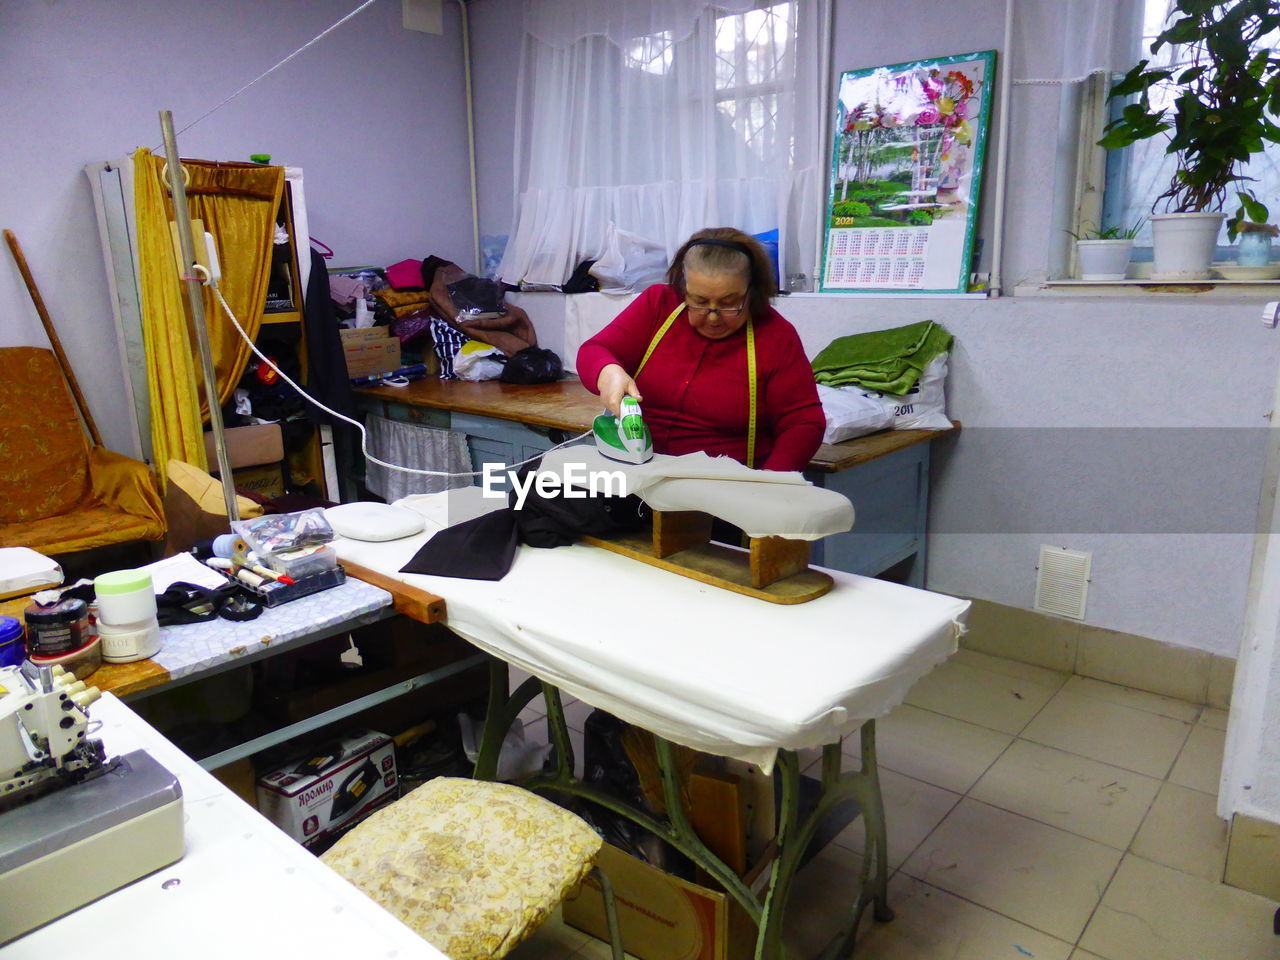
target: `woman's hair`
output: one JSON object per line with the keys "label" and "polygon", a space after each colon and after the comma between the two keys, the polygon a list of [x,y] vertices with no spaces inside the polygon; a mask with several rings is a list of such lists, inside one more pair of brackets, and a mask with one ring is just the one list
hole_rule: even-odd
{"label": "woman's hair", "polygon": [[676,288],[682,297],[686,292],[685,275],[687,270],[697,273],[734,273],[746,276],[748,282],[747,299],[749,309],[752,316],[761,317],[770,300],[778,293],[773,263],[758,240],[734,228],[708,228],[697,232],[678,250],[667,273],[667,283]]}

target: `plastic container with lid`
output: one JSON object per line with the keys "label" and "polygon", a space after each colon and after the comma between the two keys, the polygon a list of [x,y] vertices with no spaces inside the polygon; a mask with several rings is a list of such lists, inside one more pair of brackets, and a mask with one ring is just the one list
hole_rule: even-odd
{"label": "plastic container with lid", "polygon": [[128,663],[152,657],[160,650],[162,643],[160,628],[154,617],[150,620],[121,627],[103,623],[98,624],[99,638],[101,645],[101,659],[109,663]]}
{"label": "plastic container with lid", "polygon": [[20,665],[25,656],[24,633],[22,623],[13,617],[0,617],[0,667]]}
{"label": "plastic container with lid", "polygon": [[156,619],[157,609],[153,583],[150,573],[139,570],[120,570],[98,576],[94,581],[98,623],[115,626],[144,625]]}
{"label": "plastic container with lid", "polygon": [[79,649],[89,642],[93,636],[88,613],[88,605],[82,600],[71,598],[44,605],[32,602],[24,611],[27,652],[29,656],[58,657]]}
{"label": "plastic container with lid", "polygon": [[102,664],[101,645],[99,638],[95,637],[76,650],[58,656],[29,656],[30,661],[37,666],[60,666],[69,673],[73,674],[77,680],[84,680],[94,673]]}

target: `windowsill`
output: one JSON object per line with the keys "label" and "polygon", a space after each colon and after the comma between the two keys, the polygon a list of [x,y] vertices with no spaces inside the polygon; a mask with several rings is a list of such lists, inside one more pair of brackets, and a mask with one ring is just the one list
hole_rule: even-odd
{"label": "windowsill", "polygon": [[1128,295],[1140,292],[1147,294],[1192,294],[1212,299],[1243,298],[1264,300],[1277,298],[1280,293],[1280,280],[1230,280],[1214,278],[1174,282],[1153,280],[1149,277],[1109,281],[1089,281],[1078,279],[1048,280],[1037,283],[1019,284],[1013,291],[1013,296],[1071,296]]}

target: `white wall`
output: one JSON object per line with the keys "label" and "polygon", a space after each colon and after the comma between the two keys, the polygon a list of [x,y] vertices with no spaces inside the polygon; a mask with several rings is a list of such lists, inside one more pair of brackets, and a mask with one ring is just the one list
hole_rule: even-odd
{"label": "white wall", "polygon": [[[159,109],[171,109],[179,129],[353,9],[350,0],[215,0],[138,0],[126,4],[91,0],[4,0],[0,10],[0,122],[7,134],[0,141],[0,224],[18,235],[107,445],[128,450],[128,433],[103,261],[84,163],[117,158],[140,146],[160,147]],[[398,1],[377,3],[178,139],[183,156],[246,161],[250,153],[271,153],[275,161],[304,167],[311,233],[335,249],[335,264],[385,264],[430,253],[467,258],[471,249],[461,55],[456,6],[446,3],[444,36],[404,31]],[[0,256],[0,345],[47,345],[37,317],[7,251]]]}
{"label": "white wall", "polygon": [[[836,336],[927,319],[942,321],[957,337],[949,386],[951,413],[966,425],[959,439],[938,449],[931,515],[929,585],[1020,607],[1032,606],[1037,549],[1040,542],[1094,551],[1087,623],[1231,656],[1239,647],[1268,421],[1280,353],[1280,335],[1258,323],[1256,302],[1136,293],[1116,298],[1017,297],[990,301],[799,297],[779,301],[779,309],[796,323],[811,355]],[[1004,0],[984,0],[964,6],[963,15],[940,17],[929,0],[885,4],[836,0],[832,85],[843,70],[993,48],[1002,43]],[[1057,168],[1060,93],[1054,87],[1020,86],[1013,89],[1005,270],[1008,285],[1043,281],[1056,237],[1050,223]],[[511,121],[519,36],[520,0],[484,0],[475,7],[474,57],[481,80],[482,156],[480,187],[482,233],[506,233],[511,219],[512,175],[509,146],[497,134]],[[1039,75],[1051,22],[1063,6],[1055,0],[1023,0],[1011,60],[1016,76]],[[523,304],[544,330],[555,325],[563,309],[557,297],[526,297]],[[990,241],[993,178],[988,177],[980,235]]]}

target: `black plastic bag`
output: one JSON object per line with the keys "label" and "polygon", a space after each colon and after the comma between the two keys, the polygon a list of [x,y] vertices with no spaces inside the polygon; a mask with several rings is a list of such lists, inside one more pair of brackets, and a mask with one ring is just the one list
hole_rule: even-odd
{"label": "black plastic bag", "polygon": [[519,351],[508,359],[499,380],[503,382],[515,384],[535,384],[559,381],[563,373],[563,365],[559,356],[552,351],[534,346]]}

